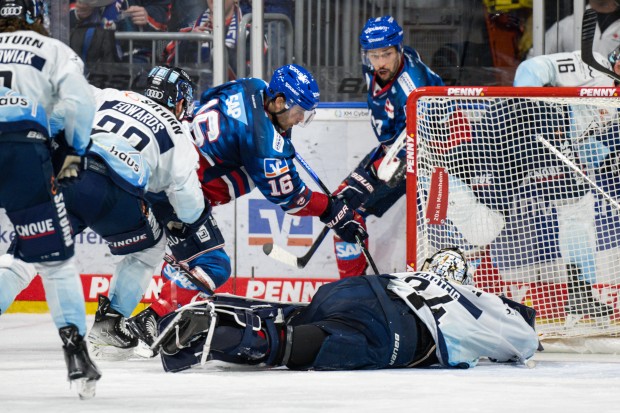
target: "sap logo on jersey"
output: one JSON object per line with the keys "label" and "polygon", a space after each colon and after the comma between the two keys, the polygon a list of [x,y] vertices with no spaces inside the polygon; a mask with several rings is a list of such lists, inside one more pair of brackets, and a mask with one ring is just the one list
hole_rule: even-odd
{"label": "sap logo on jersey", "polygon": [[278,206],[264,199],[251,199],[248,203],[248,244],[251,245],[261,246],[266,243],[275,243],[279,245],[296,246],[311,246],[313,238],[313,230],[312,217],[303,217],[287,214]]}
{"label": "sap logo on jersey", "polygon": [[265,176],[268,178],[273,178],[286,173],[289,172],[289,166],[284,160],[280,159],[270,158],[264,159],[264,164]]}
{"label": "sap logo on jersey", "polygon": [[336,242],[335,245],[336,255],[339,260],[353,260],[360,257],[362,253],[361,247],[359,245],[350,243],[342,242]]}

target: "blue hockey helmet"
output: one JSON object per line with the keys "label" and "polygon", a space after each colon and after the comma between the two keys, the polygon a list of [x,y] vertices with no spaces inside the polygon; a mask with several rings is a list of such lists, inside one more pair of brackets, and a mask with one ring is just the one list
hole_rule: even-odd
{"label": "blue hockey helmet", "polygon": [[48,15],[47,4],[42,0],[0,0],[0,18],[9,18],[13,17],[21,19],[30,24],[37,22],[37,21],[47,26],[48,20]]}
{"label": "blue hockey helmet", "polygon": [[395,46],[401,51],[404,36],[403,35],[403,30],[392,16],[384,16],[382,17],[372,18],[367,21],[360,36],[360,42],[362,50],[369,50]]}
{"label": "blue hockey helmet", "polygon": [[290,64],[281,67],[275,70],[266,90],[266,94],[270,99],[274,99],[279,95],[283,95],[285,99],[285,106],[287,110],[297,106],[304,111],[304,121],[299,125],[304,126],[308,124],[314,116],[316,107],[318,106],[320,94],[318,85],[310,72],[301,66],[294,64]]}
{"label": "blue hockey helmet", "polygon": [[177,67],[157,66],[152,68],[147,77],[147,86],[143,93],[147,97],[174,111],[175,105],[184,98],[183,109],[184,116],[192,116],[193,112],[193,101],[194,103],[193,92],[194,86],[190,76],[182,69]]}
{"label": "blue hockey helmet", "polygon": [[461,250],[457,248],[443,248],[426,260],[422,267],[422,271],[431,272],[445,278],[449,281],[464,285],[474,285],[473,277],[469,268],[467,260]]}

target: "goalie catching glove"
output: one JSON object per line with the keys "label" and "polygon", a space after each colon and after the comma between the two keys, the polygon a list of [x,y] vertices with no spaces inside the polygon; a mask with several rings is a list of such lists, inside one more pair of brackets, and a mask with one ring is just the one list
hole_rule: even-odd
{"label": "goalie catching glove", "polygon": [[358,166],[340,185],[333,195],[344,200],[349,207],[356,209],[363,205],[381,182],[377,177],[375,166],[374,164],[370,166],[370,172],[361,166]]}
{"label": "goalie catching glove", "polygon": [[343,240],[350,243],[356,243],[358,236],[360,241],[367,239],[368,235],[362,224],[362,217],[356,212],[343,200],[339,198],[332,198],[327,208],[319,218],[325,225],[331,229]]}

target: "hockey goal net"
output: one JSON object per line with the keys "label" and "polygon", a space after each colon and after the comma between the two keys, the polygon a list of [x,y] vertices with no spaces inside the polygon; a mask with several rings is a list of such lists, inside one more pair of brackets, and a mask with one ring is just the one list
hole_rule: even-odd
{"label": "hockey goal net", "polygon": [[[537,329],[544,340],[573,339],[577,343],[588,337],[620,337],[620,314],[618,300],[620,285],[620,174],[619,160],[620,128],[618,113],[620,88],[516,88],[484,87],[428,87],[412,92],[407,105],[407,264],[409,270],[419,269],[424,260],[440,248],[459,247],[464,251],[473,270],[476,287],[533,306],[537,311]],[[606,351],[584,347],[578,351]]]}

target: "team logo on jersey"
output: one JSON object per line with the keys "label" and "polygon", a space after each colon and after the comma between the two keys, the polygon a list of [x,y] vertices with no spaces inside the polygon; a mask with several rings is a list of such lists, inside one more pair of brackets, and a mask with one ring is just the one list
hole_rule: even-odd
{"label": "team logo on jersey", "polygon": [[335,242],[335,249],[336,255],[338,260],[354,260],[360,257],[362,253],[361,247],[357,244],[344,242]]}
{"label": "team logo on jersey", "polygon": [[386,99],[385,105],[384,109],[389,119],[394,119],[394,107],[392,103],[391,103],[389,99]]}
{"label": "team logo on jersey", "polygon": [[289,167],[285,160],[272,158],[268,158],[264,160],[265,177],[269,178],[273,178],[286,173],[289,172]]}
{"label": "team logo on jersey", "polygon": [[299,246],[311,246],[313,239],[313,228],[312,217],[304,216],[306,217],[295,216],[285,213],[280,206],[263,199],[251,199],[248,203],[249,218],[248,229],[248,245],[254,245],[261,246],[266,243],[274,243],[278,245]]}

